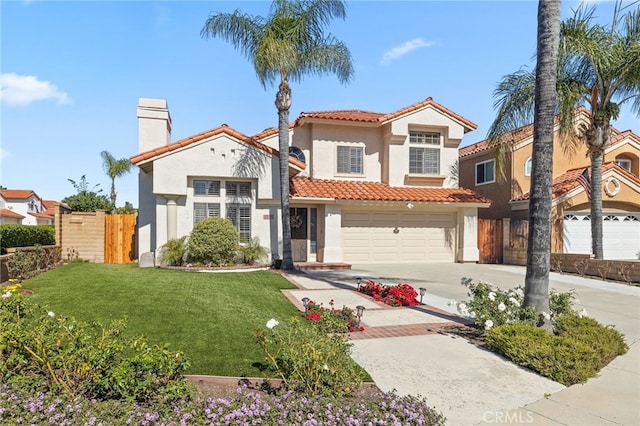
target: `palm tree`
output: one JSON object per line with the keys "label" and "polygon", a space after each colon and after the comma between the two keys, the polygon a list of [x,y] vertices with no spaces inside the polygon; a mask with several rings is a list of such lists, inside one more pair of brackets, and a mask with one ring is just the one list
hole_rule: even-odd
{"label": "palm tree", "polygon": [[[525,287],[525,305],[534,307],[537,312],[549,312],[549,287],[551,218],[552,196],[552,169],[555,107],[556,103],[556,85],[559,39],[560,35],[560,0],[540,0],[538,7],[537,56],[535,87],[534,127],[529,215],[529,227]],[[550,323],[546,321],[545,327],[550,328]]]}
{"label": "palm tree", "polygon": [[289,201],[289,111],[291,104],[291,90],[288,80],[301,81],[304,75],[334,73],[343,84],[349,82],[353,75],[353,69],[350,52],[344,43],[329,35],[324,35],[324,27],[334,18],[346,18],[346,7],[343,1],[315,0],[274,0],[268,17],[252,16],[237,10],[231,14],[221,13],[210,16],[201,31],[201,37],[220,37],[229,42],[243,53],[252,62],[259,80],[265,89],[280,80],[275,102],[278,113],[279,162],[283,252],[282,269],[293,270]]}
{"label": "palm tree", "polygon": [[[595,8],[582,5],[574,12],[574,16],[561,23],[557,84],[558,98],[556,108],[558,115],[561,140],[567,150],[581,142],[586,145],[591,161],[591,216],[593,254],[596,259],[603,259],[602,236],[602,165],[604,151],[611,139],[611,121],[617,118],[622,104],[629,103],[633,111],[640,116],[640,8],[623,13],[626,9],[633,6],[636,2],[623,6],[622,2],[616,2],[612,22],[608,27],[593,22]],[[495,142],[499,157],[502,151],[509,149],[508,144],[499,136],[531,122],[533,112],[535,71],[520,70],[503,78],[496,90],[498,113],[489,131],[488,139]],[[574,127],[574,109],[579,106],[585,106],[590,112],[589,123],[576,131]]]}
{"label": "palm tree", "polygon": [[117,193],[115,189],[115,179],[124,175],[130,171],[132,167],[132,164],[128,158],[116,159],[112,154],[105,150],[100,153],[103,161],[103,170],[108,175],[111,180],[111,184],[110,199],[114,209],[115,207]]}

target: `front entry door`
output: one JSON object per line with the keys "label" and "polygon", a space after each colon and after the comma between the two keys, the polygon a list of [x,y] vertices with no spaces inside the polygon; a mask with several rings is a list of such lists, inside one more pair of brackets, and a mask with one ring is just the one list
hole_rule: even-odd
{"label": "front entry door", "polygon": [[306,262],[308,258],[307,253],[307,241],[308,237],[307,230],[307,208],[291,208],[290,211],[291,236],[292,240],[292,256],[294,262]]}

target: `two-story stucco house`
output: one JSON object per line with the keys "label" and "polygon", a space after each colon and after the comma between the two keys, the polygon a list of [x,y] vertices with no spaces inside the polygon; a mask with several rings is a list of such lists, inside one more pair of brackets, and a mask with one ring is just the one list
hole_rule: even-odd
{"label": "two-story stucco house", "polygon": [[49,225],[54,223],[54,211],[48,207],[54,202],[43,200],[32,190],[16,190],[6,189],[0,191],[0,223],[7,224],[40,225]]}
{"label": "two-story stucco house", "polygon": [[[290,195],[293,261],[364,263],[379,262],[465,262],[478,260],[477,229],[478,209],[490,206],[489,200],[468,189],[459,188],[449,169],[457,162],[459,146],[465,133],[477,128],[475,124],[429,99],[387,114],[353,110],[303,113],[290,126]],[[130,160],[139,167],[139,254],[157,251],[168,239],[188,235],[196,222],[210,216],[228,217],[238,227],[240,242],[255,237],[275,256],[281,256],[281,231],[277,129],[270,129],[251,137],[224,125],[175,142],[170,141],[171,119],[165,100],[140,98],[138,108],[139,130],[139,153]]]}
{"label": "two-story stucco house", "polygon": [[[605,148],[603,170],[603,187],[596,190],[602,191],[603,207],[603,247],[605,259],[639,259],[640,252],[640,137],[629,130],[620,132],[613,127],[610,144]],[[528,125],[504,137],[514,145],[504,160],[505,179],[499,178],[496,168],[495,152],[485,140],[460,149],[460,185],[470,188],[492,200],[492,207],[479,211],[480,218],[497,219],[527,219],[528,215],[533,135],[533,125]],[[567,150],[556,137],[554,141],[552,177],[552,252],[591,254],[590,199],[579,178],[583,174],[590,174],[590,161],[586,146],[582,145],[573,150]],[[577,108],[574,119],[576,123],[585,122],[590,114],[585,108]]]}

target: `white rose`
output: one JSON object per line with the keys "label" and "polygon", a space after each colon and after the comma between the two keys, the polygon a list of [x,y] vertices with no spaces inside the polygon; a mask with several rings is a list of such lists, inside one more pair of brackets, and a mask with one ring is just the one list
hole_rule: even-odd
{"label": "white rose", "polygon": [[485,329],[489,330],[489,329],[493,327],[493,321],[489,319],[485,321]]}
{"label": "white rose", "polygon": [[48,316],[52,318],[55,317],[55,313],[51,311],[49,311],[48,314]]}
{"label": "white rose", "polygon": [[501,302],[498,306],[498,310],[500,311],[504,311],[506,308],[505,304]]}
{"label": "white rose", "polygon": [[488,293],[488,297],[491,301],[495,301],[495,296],[496,296],[495,292],[490,292]]}
{"label": "white rose", "polygon": [[5,293],[1,296],[3,300],[4,299],[9,298],[12,294],[11,292],[7,292]]}
{"label": "white rose", "polygon": [[270,329],[272,329],[280,323],[276,320],[272,318],[273,319],[268,320],[266,324],[266,327]]}

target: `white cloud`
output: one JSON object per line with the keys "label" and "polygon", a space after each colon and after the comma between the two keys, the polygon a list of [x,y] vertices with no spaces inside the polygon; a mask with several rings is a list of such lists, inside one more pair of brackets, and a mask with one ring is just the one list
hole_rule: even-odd
{"label": "white cloud", "polygon": [[386,65],[392,61],[397,59],[419,48],[434,46],[435,42],[427,41],[422,38],[416,38],[411,40],[410,40],[401,45],[392,48],[384,53],[381,63]]}
{"label": "white cloud", "polygon": [[10,152],[5,150],[1,148],[0,149],[0,160],[3,160],[9,157],[10,156]]}
{"label": "white cloud", "polygon": [[37,77],[33,76],[20,75],[13,73],[4,73],[0,75],[0,100],[3,104],[15,106],[25,106],[36,101],[50,99],[56,99],[58,104],[67,104],[71,102],[66,92],[60,91],[57,86],[47,81],[40,81]]}

